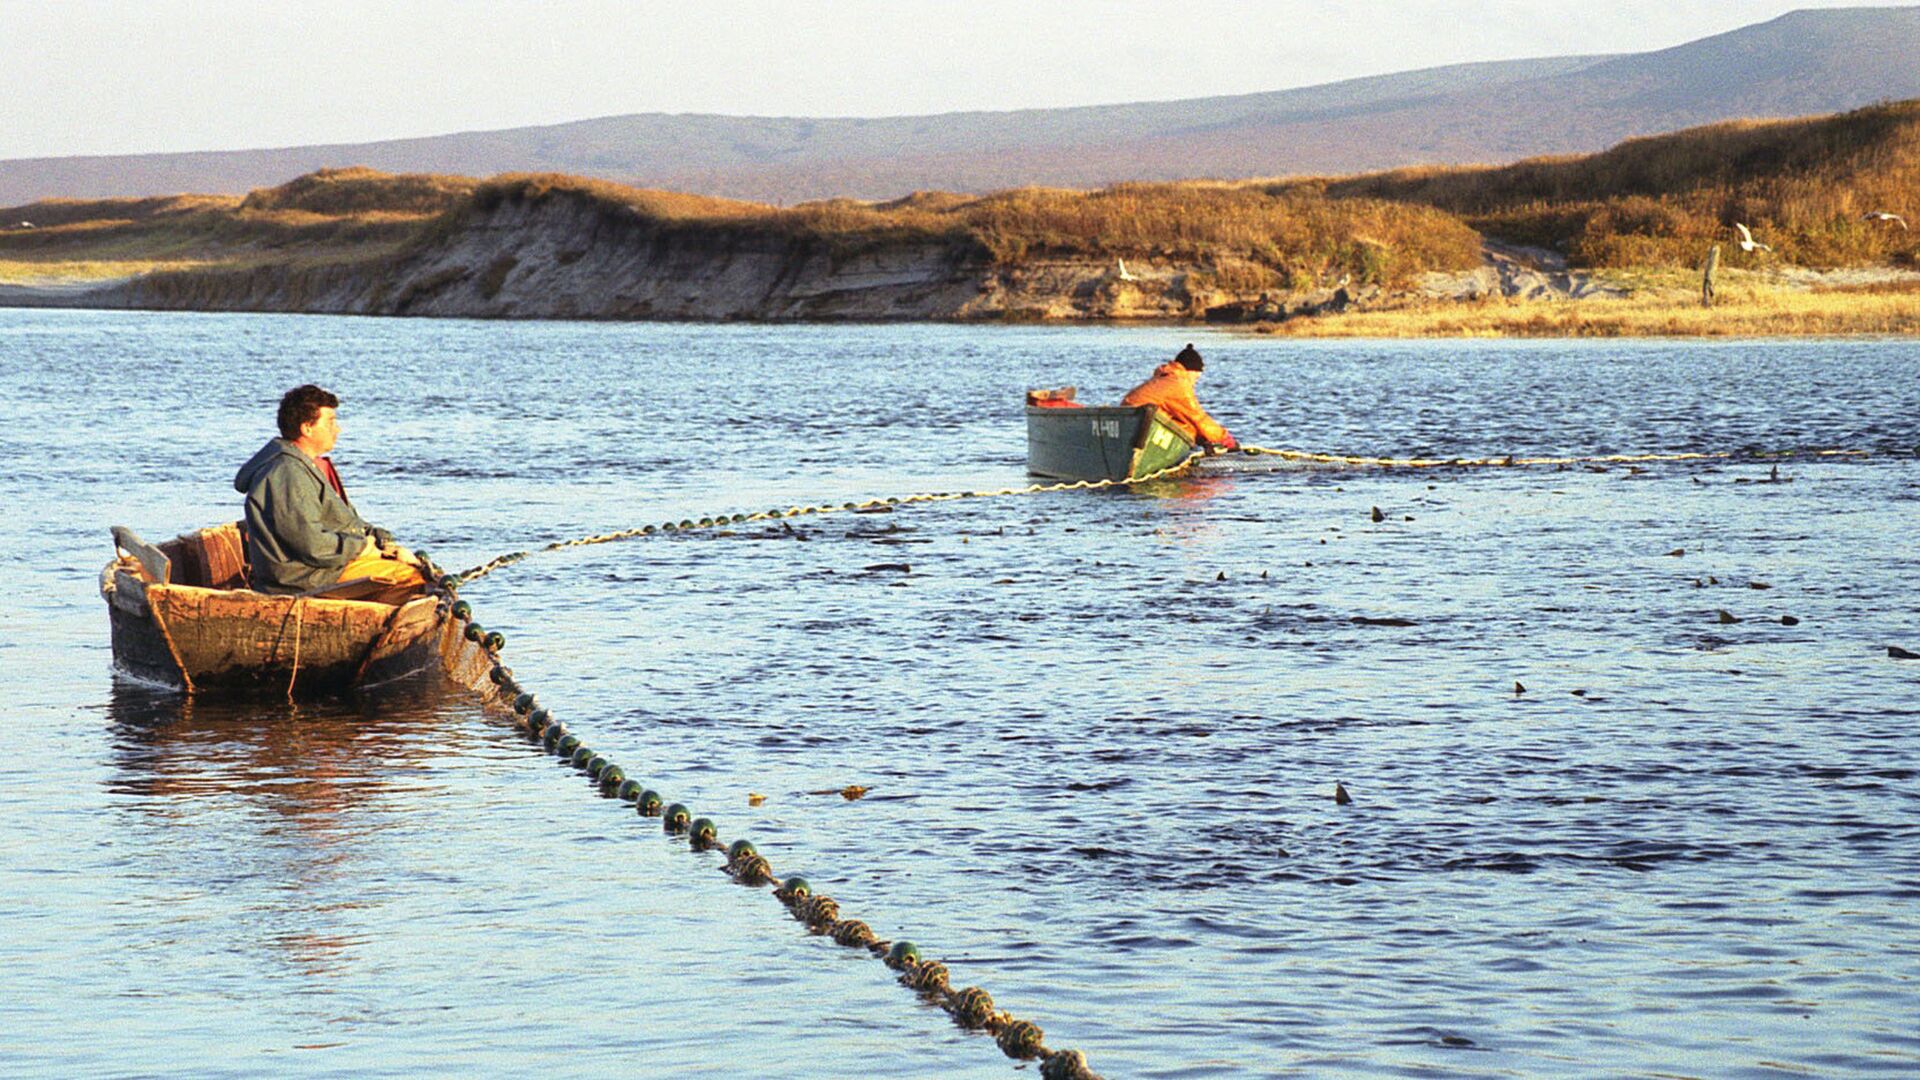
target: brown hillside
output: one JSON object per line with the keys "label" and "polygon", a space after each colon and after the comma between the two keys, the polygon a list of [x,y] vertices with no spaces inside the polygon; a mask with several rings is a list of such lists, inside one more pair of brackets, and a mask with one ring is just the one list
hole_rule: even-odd
{"label": "brown hillside", "polygon": [[1487,234],[1564,250],[1578,266],[1695,265],[1711,244],[1729,242],[1734,222],[1744,222],[1774,253],[1726,251],[1743,266],[1768,261],[1820,266],[1913,261],[1920,232],[1862,218],[1869,210],[1899,213],[1920,226],[1920,101],[1908,101],[1815,118],[1723,123],[1625,142],[1602,153],[1579,157],[1533,159],[1502,167],[1398,170],[1354,178],[1273,184],[1275,191],[1317,190],[1335,198],[1387,199],[1429,205],[1452,212]]}

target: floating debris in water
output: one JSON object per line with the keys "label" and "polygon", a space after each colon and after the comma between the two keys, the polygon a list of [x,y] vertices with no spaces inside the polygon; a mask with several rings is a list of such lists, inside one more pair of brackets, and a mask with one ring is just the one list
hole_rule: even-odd
{"label": "floating debris in water", "polygon": [[1227,580],[1227,575],[1222,571],[1217,574],[1216,581],[1223,582]]}
{"label": "floating debris in water", "polygon": [[1675,548],[1666,553],[1668,557],[1681,557],[1686,554],[1686,550],[1683,548]]}
{"label": "floating debris in water", "polygon": [[1584,689],[1575,689],[1569,692],[1574,696],[1583,698],[1586,697],[1588,692]]}
{"label": "floating debris in water", "polygon": [[866,572],[892,572],[909,573],[911,568],[908,563],[881,563],[868,565],[862,569]]}
{"label": "floating debris in water", "polygon": [[1383,522],[1385,518],[1383,513],[1379,507],[1375,506],[1371,508],[1371,520],[1376,523]]}
{"label": "floating debris in water", "polygon": [[747,802],[750,807],[758,807],[766,802],[767,796],[763,794],[750,792],[747,797]]}
{"label": "floating debris in water", "polygon": [[855,801],[865,796],[871,789],[865,786],[857,785],[848,785],[842,788],[832,789],[821,789],[808,791],[807,794],[814,795],[838,795],[848,801]]}
{"label": "floating debris in water", "polygon": [[1898,646],[1887,646],[1887,653],[1890,659],[1909,660],[1920,659],[1920,655]]}
{"label": "floating debris in water", "polygon": [[1522,683],[1516,680],[1513,685],[1513,692],[1516,696],[1526,693],[1526,689]]}
{"label": "floating debris in water", "polygon": [[1334,799],[1337,805],[1348,805],[1352,803],[1352,798],[1343,784],[1337,781],[1335,786]]}
{"label": "floating debris in water", "polygon": [[1750,580],[1747,586],[1751,589],[1758,590],[1766,590],[1772,588],[1771,584],[1756,580]]}
{"label": "floating debris in water", "polygon": [[1722,625],[1739,623],[1741,620],[1725,609],[1718,609],[1717,614],[1718,622]]}
{"label": "floating debris in water", "polygon": [[1798,618],[1791,615],[1782,615],[1780,619],[1780,623],[1785,626],[1795,626],[1801,622]]}
{"label": "floating debris in water", "polygon": [[1350,621],[1358,625],[1397,627],[1410,627],[1418,625],[1414,621],[1398,617],[1384,617],[1380,618],[1356,615],[1351,617]]}

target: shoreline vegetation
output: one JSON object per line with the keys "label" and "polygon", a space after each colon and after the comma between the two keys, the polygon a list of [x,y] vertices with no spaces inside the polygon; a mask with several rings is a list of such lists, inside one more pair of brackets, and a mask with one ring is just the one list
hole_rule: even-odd
{"label": "shoreline vegetation", "polygon": [[[781,207],[555,175],[508,174],[488,180],[330,169],[242,196],[190,195],[136,199],[46,200],[0,211],[0,304],[520,318],[735,320],[1194,321],[1291,336],[1544,336],[1920,334],[1920,231],[1869,213],[1901,214],[1920,226],[1920,100],[1810,119],[1730,122],[1629,141],[1601,153],[1488,167],[1407,169],[1356,177],[1126,184],[1090,191],[1026,188],[978,196],[926,191],[882,203],[839,199]],[[1715,304],[1701,303],[1701,261],[1718,245]],[[1742,251],[1732,225],[1738,221],[1773,250]]]}

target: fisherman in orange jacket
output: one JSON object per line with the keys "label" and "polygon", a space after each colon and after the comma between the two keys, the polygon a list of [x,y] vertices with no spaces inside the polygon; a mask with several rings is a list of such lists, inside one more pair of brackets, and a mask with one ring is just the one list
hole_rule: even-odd
{"label": "fisherman in orange jacket", "polygon": [[1238,445],[1232,435],[1200,406],[1193,388],[1204,365],[1201,357],[1190,342],[1172,361],[1160,365],[1149,379],[1127,393],[1121,402],[1125,406],[1155,405],[1170,423],[1190,440],[1210,451],[1218,452],[1236,449]]}

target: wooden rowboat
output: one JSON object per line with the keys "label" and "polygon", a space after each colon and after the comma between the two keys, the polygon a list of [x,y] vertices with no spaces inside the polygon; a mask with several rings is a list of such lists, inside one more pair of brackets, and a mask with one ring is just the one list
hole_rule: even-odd
{"label": "wooden rowboat", "polygon": [[1125,407],[1083,407],[1072,404],[1075,388],[1069,387],[1029,392],[1027,396],[1028,470],[1033,475],[1067,480],[1118,481],[1146,476],[1186,463],[1193,455],[1195,445],[1153,406]]}
{"label": "wooden rowboat", "polygon": [[158,545],[147,544],[125,527],[112,528],[118,555],[101,572],[100,587],[109,611],[115,667],[136,679],[182,690],[265,690],[304,697],[372,686],[438,666],[457,682],[475,688],[487,687],[491,661],[481,645],[465,640],[465,623],[451,617],[452,595],[439,587],[396,604],[363,597],[373,592],[361,582],[347,582],[305,595],[270,595],[246,589],[240,531],[235,523],[190,532]]}

